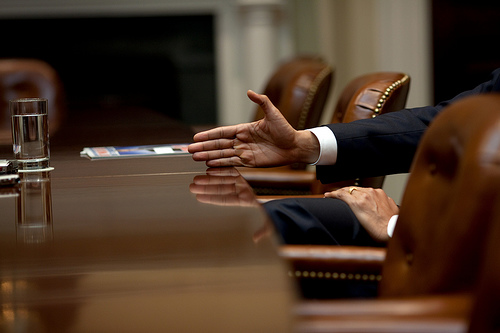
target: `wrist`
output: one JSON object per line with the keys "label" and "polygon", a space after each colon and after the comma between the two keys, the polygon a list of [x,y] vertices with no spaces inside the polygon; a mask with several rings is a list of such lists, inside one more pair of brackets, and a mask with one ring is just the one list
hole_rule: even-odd
{"label": "wrist", "polygon": [[295,160],[302,163],[311,164],[317,161],[319,157],[320,153],[320,144],[316,136],[311,132],[307,130],[298,130],[295,137],[296,145]]}

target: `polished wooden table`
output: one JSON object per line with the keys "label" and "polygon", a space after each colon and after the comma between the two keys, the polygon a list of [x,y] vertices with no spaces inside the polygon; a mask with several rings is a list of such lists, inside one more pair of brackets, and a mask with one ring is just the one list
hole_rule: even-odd
{"label": "polished wooden table", "polygon": [[[5,332],[286,332],[290,330],[290,307],[294,299],[294,290],[276,250],[277,243],[273,236],[256,239],[256,234],[267,224],[265,214],[258,206],[250,204],[236,205],[231,200],[222,205],[202,202],[192,190],[195,177],[212,179],[203,163],[193,162],[190,156],[177,156],[91,161],[78,155],[83,146],[128,144],[165,143],[158,141],[170,122],[153,121],[150,125],[131,117],[111,129],[103,125],[97,126],[91,121],[71,122],[51,139],[51,164],[55,169],[34,185],[21,185],[14,189],[4,189],[0,198],[0,274],[1,292],[0,331]],[[49,221],[39,223],[26,221],[31,216],[23,216],[23,209],[38,209],[44,207],[39,215],[49,216]],[[3,146],[1,158],[10,157]],[[148,135],[134,135],[142,131]]]}

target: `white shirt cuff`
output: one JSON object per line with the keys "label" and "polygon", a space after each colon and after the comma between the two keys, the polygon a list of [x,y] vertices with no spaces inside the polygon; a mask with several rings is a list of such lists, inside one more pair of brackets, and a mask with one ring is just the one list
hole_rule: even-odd
{"label": "white shirt cuff", "polygon": [[335,135],[328,127],[322,126],[309,129],[308,130],[314,134],[318,140],[320,145],[320,153],[318,158],[316,162],[312,163],[312,165],[332,165],[336,163],[337,155],[337,141]]}
{"label": "white shirt cuff", "polygon": [[398,215],[393,215],[390,219],[387,226],[387,233],[390,238],[392,238],[397,221],[398,217]]}

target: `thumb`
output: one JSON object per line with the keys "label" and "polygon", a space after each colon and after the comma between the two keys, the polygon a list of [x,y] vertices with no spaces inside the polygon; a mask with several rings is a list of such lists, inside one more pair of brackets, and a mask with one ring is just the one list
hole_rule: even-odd
{"label": "thumb", "polygon": [[268,114],[269,111],[275,109],[275,107],[270,100],[266,95],[258,94],[251,90],[247,90],[247,95],[251,101],[257,104],[261,107],[265,114]]}

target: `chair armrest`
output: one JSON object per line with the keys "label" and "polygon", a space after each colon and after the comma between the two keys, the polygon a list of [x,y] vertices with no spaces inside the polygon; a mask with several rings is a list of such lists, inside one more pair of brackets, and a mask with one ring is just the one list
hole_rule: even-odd
{"label": "chair armrest", "polygon": [[279,250],[279,255],[289,264],[292,271],[291,275],[302,278],[325,278],[357,280],[380,280],[380,275],[386,255],[386,248],[347,246],[296,245],[282,245]]}
{"label": "chair armrest", "polygon": [[314,194],[312,195],[257,195],[256,198],[258,202],[262,204],[268,202],[268,201],[284,199],[295,198],[324,198],[324,194],[320,194],[316,195]]}
{"label": "chair armrest", "polygon": [[454,294],[452,295],[440,295],[413,297],[394,299],[362,300],[318,301],[312,301],[300,302],[294,309],[295,328],[297,332],[466,332],[471,311],[473,297],[469,294]]}
{"label": "chair armrest", "polygon": [[415,316],[408,318],[404,318],[396,316],[384,316],[380,317],[372,317],[361,320],[354,318],[346,318],[343,320],[324,320],[304,321],[295,322],[294,327],[294,332],[299,333],[352,333],[356,332],[371,333],[409,333],[467,333],[469,327],[467,318],[445,317],[440,318],[438,317]]}
{"label": "chair armrest", "polygon": [[449,317],[466,315],[470,314],[472,305],[473,297],[470,293],[459,293],[455,294],[421,296],[357,300],[321,300],[301,301],[293,308],[294,316],[302,318],[327,318],[331,319],[340,318],[346,318],[346,316],[396,316],[405,317],[412,316],[441,317],[445,316]]}

